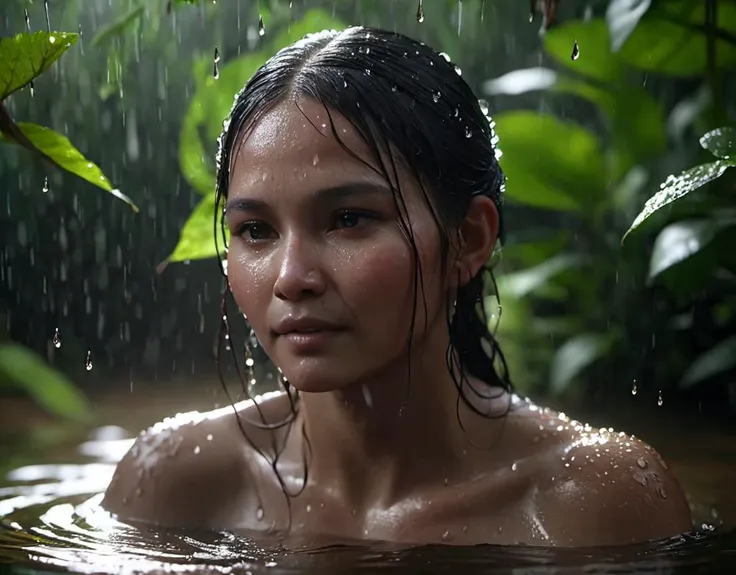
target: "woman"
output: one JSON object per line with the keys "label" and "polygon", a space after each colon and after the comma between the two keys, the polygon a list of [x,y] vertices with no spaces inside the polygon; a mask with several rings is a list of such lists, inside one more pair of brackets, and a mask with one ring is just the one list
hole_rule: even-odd
{"label": "woman", "polygon": [[[286,390],[228,409],[169,420],[144,433],[120,464],[103,504],[120,517],[171,526],[268,531],[299,536],[325,536],[417,543],[516,543],[569,546],[622,544],[670,536],[692,529],[690,511],[678,484],[654,449],[626,435],[582,425],[512,395],[499,350],[478,308],[492,255],[500,237],[503,176],[496,159],[494,132],[474,94],[445,57],[404,36],[376,29],[354,28],[311,35],[276,54],[251,78],[237,98],[219,146],[217,194],[230,235],[226,274],[229,289],[265,352],[283,374]],[[246,344],[246,371],[253,365],[250,343]]]}

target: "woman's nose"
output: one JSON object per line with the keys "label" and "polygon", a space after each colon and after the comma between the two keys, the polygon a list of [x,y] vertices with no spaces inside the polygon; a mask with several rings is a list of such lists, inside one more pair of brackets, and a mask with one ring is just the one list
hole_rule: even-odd
{"label": "woman's nose", "polygon": [[279,272],[273,287],[274,294],[281,299],[290,300],[298,300],[306,297],[322,295],[326,286],[325,277],[320,264],[321,256],[319,246],[314,245],[303,239],[293,235],[285,240],[282,246],[279,264]]}

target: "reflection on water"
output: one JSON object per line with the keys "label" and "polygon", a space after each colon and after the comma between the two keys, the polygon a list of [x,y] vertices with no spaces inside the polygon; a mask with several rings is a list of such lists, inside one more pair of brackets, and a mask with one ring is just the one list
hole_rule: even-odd
{"label": "reflection on water", "polygon": [[[93,430],[89,439],[77,447],[77,463],[28,465],[13,470],[0,482],[0,561],[23,567],[23,572],[71,571],[81,573],[175,573],[179,572],[256,574],[311,573],[443,573],[700,573],[731,572],[736,564],[736,532],[723,525],[709,526],[702,532],[675,538],[661,543],[602,550],[559,550],[518,546],[430,547],[401,548],[389,545],[331,541],[328,546],[294,542],[282,543],[232,534],[159,529],[120,523],[99,507],[102,494],[112,476],[116,463],[134,442],[126,431],[112,425]],[[694,505],[698,523],[713,519],[712,508]]]}

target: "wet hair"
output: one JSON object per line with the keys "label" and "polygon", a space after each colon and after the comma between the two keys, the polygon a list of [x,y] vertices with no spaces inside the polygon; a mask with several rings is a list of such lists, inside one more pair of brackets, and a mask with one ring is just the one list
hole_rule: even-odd
{"label": "wet hair", "polygon": [[[443,266],[451,245],[451,234],[467,215],[473,196],[483,195],[492,199],[499,213],[499,245],[503,238],[502,217],[504,177],[497,158],[496,137],[484,102],[480,102],[447,56],[401,34],[373,28],[355,27],[340,31],[327,31],[309,35],[278,52],[252,76],[236,98],[218,145],[215,238],[225,243],[224,205],[228,192],[231,166],[237,153],[237,146],[264,115],[289,98],[308,98],[323,105],[329,117],[343,115],[365,142],[379,173],[392,186],[402,229],[414,254],[414,309],[408,341],[413,337],[418,289],[422,289],[420,264],[411,226],[402,215],[407,211],[398,182],[399,169],[408,170],[419,184],[439,231]],[[490,262],[466,284],[458,288],[453,314],[448,301],[447,319],[451,342],[447,352],[447,365],[458,390],[458,408],[461,400],[477,413],[493,418],[499,415],[480,412],[468,394],[488,399],[495,390],[512,391],[507,366],[489,323],[482,297],[495,288]],[[298,393],[293,395],[287,381],[285,387],[293,406],[292,416],[282,424],[292,424],[298,407]],[[368,164],[342,143],[332,121],[331,132],[347,153]],[[488,386],[480,390],[467,379],[468,372]],[[223,303],[223,330],[228,327]]]}

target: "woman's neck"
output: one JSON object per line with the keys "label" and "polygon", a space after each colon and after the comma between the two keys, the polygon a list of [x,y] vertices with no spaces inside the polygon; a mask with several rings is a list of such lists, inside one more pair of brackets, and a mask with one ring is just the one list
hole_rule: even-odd
{"label": "woman's neck", "polygon": [[309,469],[310,483],[326,490],[333,490],[356,507],[371,506],[387,506],[407,496],[420,485],[438,484],[464,468],[461,462],[472,448],[472,430],[482,426],[486,434],[495,421],[479,417],[462,403],[458,410],[458,390],[447,368],[446,359],[447,341],[423,341],[422,353],[415,353],[411,359],[411,380],[409,380],[408,360],[345,389],[332,392],[301,395],[301,415],[309,445]]}

